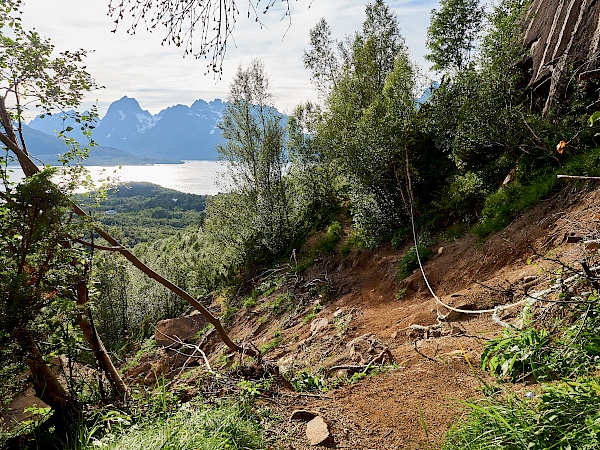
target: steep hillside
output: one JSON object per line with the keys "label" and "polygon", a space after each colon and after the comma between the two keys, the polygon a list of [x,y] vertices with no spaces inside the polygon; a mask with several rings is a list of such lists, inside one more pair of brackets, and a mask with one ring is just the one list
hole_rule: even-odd
{"label": "steep hillside", "polygon": [[[264,353],[264,368],[274,364],[297,388],[327,386],[327,392],[304,394],[282,386],[268,390],[265,406],[276,411],[281,420],[272,422],[270,430],[286,449],[309,449],[303,423],[287,420],[295,409],[304,409],[319,414],[329,422],[337,448],[374,449],[412,449],[437,448],[451,426],[464,412],[463,400],[481,396],[482,381],[491,378],[479,369],[479,359],[485,341],[502,333],[500,322],[517,323],[524,304],[498,311],[494,319],[492,312],[477,312],[516,303],[556,283],[557,259],[574,266],[586,252],[581,241],[599,235],[600,190],[581,190],[565,187],[561,192],[522,215],[504,230],[481,243],[472,234],[450,241],[440,240],[433,248],[435,256],[423,266],[431,287],[443,303],[469,313],[450,311],[435,300],[418,270],[401,282],[397,276],[399,263],[407,248],[397,250],[387,246],[372,250],[354,250],[342,257],[343,238],[333,254],[301,253],[297,256],[312,254],[312,266],[299,273],[293,269],[295,254],[289,263],[256,277],[245,295],[238,295],[230,305],[215,301],[212,310],[233,313],[230,329],[238,340],[252,343]],[[201,344],[216,367],[227,361],[237,365],[214,338]],[[531,388],[529,382],[511,386],[522,395]],[[531,302],[534,309],[551,303]],[[144,375],[144,369],[133,372],[138,379]],[[166,370],[168,358],[161,363]]]}

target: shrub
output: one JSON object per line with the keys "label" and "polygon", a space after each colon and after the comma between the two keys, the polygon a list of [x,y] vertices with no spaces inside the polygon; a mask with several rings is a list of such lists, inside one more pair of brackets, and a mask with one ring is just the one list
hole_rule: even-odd
{"label": "shrub", "polygon": [[100,438],[93,437],[86,442],[82,442],[76,447],[83,450],[96,448],[138,450],[159,449],[196,449],[200,450],[227,449],[261,449],[265,448],[259,424],[254,421],[248,408],[236,403],[225,403],[216,407],[185,404],[173,415],[166,420],[157,417],[124,429],[115,434],[109,433]]}
{"label": "shrub", "polygon": [[333,252],[335,247],[343,235],[343,231],[342,226],[338,221],[334,221],[329,225],[325,234],[320,244],[320,248],[324,253],[329,253]]}
{"label": "shrub", "polygon": [[398,271],[398,276],[400,280],[402,280],[409,276],[415,269],[419,267],[419,258],[423,264],[431,257],[432,251],[423,243],[419,243],[418,246],[412,246],[401,259]]}
{"label": "shrub", "polygon": [[539,331],[533,328],[522,330],[512,330],[502,337],[488,342],[481,355],[481,365],[483,369],[487,369],[499,378],[509,377],[513,381],[531,374],[538,378],[546,372],[544,361],[550,350],[548,345],[550,341],[550,336],[545,330]]}

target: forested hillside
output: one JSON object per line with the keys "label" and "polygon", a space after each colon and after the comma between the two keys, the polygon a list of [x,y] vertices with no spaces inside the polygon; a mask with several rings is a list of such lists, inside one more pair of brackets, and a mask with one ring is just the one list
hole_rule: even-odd
{"label": "forested hillside", "polygon": [[[323,18],[310,31],[310,44],[301,57],[321,100],[298,105],[286,121],[274,107],[266,66],[257,58],[237,69],[218,125],[224,140],[216,148],[228,171],[230,190],[213,197],[192,196],[146,184],[94,186],[85,170],[85,159],[94,144],[93,113],[82,114],[60,135],[69,147],[59,168],[38,168],[23,136],[24,105],[33,103],[47,112],[74,109],[95,85],[84,65],[86,51],[54,53],[50,41],[21,27],[18,1],[8,0],[0,9],[1,38],[0,79],[0,139],[6,150],[0,164],[0,277],[3,289],[0,304],[0,443],[8,448],[196,448],[219,449],[308,448],[308,444],[365,448],[598,448],[598,416],[598,220],[596,180],[599,175],[597,48],[582,60],[563,50],[560,63],[545,79],[557,89],[540,89],[531,71],[538,61],[526,36],[542,12],[560,17],[563,6],[518,0],[501,0],[486,9],[475,0],[445,0],[431,13],[426,55],[440,83],[427,79],[412,62],[394,10],[382,0],[367,3],[362,28],[342,39]],[[446,391],[462,399],[484,397],[459,407],[439,412]],[[26,179],[14,184],[6,166],[19,162]],[[70,137],[73,130],[89,139],[87,146]],[[74,194],[84,186],[89,194]]]}

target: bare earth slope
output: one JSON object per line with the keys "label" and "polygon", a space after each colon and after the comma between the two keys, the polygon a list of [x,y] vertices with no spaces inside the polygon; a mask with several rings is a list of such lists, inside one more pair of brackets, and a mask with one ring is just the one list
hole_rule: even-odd
{"label": "bare earth slope", "polygon": [[[324,308],[309,321],[282,315],[278,322],[257,325],[251,317],[260,313],[246,314],[236,320],[234,330],[240,338],[252,339],[258,346],[269,341],[276,329],[282,337],[282,345],[267,353],[266,358],[277,361],[282,370],[357,365],[365,365],[379,357],[378,362],[395,361],[399,369],[362,379],[359,383],[334,389],[322,395],[304,396],[290,392],[280,393],[275,408],[283,418],[288,418],[295,409],[307,409],[318,413],[330,422],[336,448],[369,449],[412,449],[437,448],[451,425],[465,412],[461,400],[480,396],[481,379],[487,376],[478,369],[480,353],[486,339],[498,335],[502,328],[487,314],[463,314],[452,312],[438,323],[438,308],[419,271],[401,282],[397,281],[397,267],[403,251],[384,247],[373,251],[367,250],[321,260],[305,273],[302,282],[327,279],[332,291],[331,299],[321,302]],[[455,241],[438,244],[433,250],[443,249],[425,265],[425,272],[435,292],[445,303],[467,310],[480,310],[517,301],[526,293],[548,287],[556,264],[542,256],[557,257],[572,262],[582,255],[581,244],[567,244],[566,237],[571,234],[582,235],[598,229],[600,190],[580,192],[567,188],[553,198],[541,203],[481,245],[474,236],[466,236]],[[279,428],[271,431],[283,437],[284,448],[295,449],[309,448],[303,423],[284,420]],[[505,312],[503,320],[514,320],[520,308]],[[396,294],[400,288],[406,288],[408,294],[398,301]],[[442,307],[438,307],[441,317],[449,312]],[[391,353],[382,355],[387,347]]]}
{"label": "bare earth slope", "polygon": [[[261,367],[278,367],[278,371],[308,382],[326,378],[331,388],[326,392],[297,393],[281,378],[260,400],[282,420],[266,420],[267,433],[286,449],[310,449],[305,423],[289,420],[294,410],[303,409],[321,415],[329,424],[336,448],[385,450],[390,449],[438,449],[451,425],[465,414],[464,400],[481,397],[482,382],[490,377],[479,369],[479,359],[486,340],[502,333],[499,321],[517,323],[522,305],[506,310],[494,320],[491,313],[481,314],[476,312],[515,303],[546,288],[556,281],[557,260],[578,267],[578,261],[584,254],[583,240],[600,236],[600,190],[596,184],[582,191],[567,186],[552,198],[541,202],[506,228],[482,243],[470,235],[432,247],[435,256],[423,266],[434,293],[446,304],[472,313],[450,311],[436,302],[419,269],[403,281],[398,280],[398,265],[407,248],[397,250],[387,246],[372,250],[354,250],[346,256],[341,255],[342,238],[334,255],[317,258],[309,268],[300,274],[293,272],[291,263],[269,271],[254,280],[254,288],[276,285],[274,292],[256,302],[243,301],[244,295],[233,301],[239,309],[227,327],[238,341],[251,342],[264,352],[263,365],[241,366],[237,375],[261,377]],[[177,362],[167,360],[138,366],[128,380],[155,380],[156,374],[174,364],[168,378],[182,374]],[[226,359],[236,360],[214,337],[200,344],[215,368]],[[357,383],[332,387],[340,376],[360,375],[370,373]],[[524,395],[531,388],[521,383],[512,387]],[[370,369],[381,366],[386,369],[378,375]]]}

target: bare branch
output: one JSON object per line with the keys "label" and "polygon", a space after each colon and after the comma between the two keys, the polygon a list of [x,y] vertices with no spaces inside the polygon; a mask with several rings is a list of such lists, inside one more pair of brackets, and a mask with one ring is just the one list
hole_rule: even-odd
{"label": "bare branch", "polygon": [[73,241],[92,248],[95,249],[106,251],[113,251],[117,252],[121,250],[122,250],[123,247],[116,247],[104,246],[86,241],[82,239],[73,239]]}
{"label": "bare branch", "polygon": [[[240,12],[236,0],[109,0],[108,15],[114,19],[115,32],[121,22],[129,18],[130,24],[127,30],[128,34],[134,34],[141,23],[150,32],[161,26],[166,33],[161,43],[183,48],[184,56],[191,55],[196,58],[208,59],[208,70],[221,76],[228,40],[232,37]],[[260,19],[260,9],[264,15],[276,4],[276,0],[248,0],[247,18],[253,17],[256,23],[262,28],[264,25]],[[289,0],[283,0],[287,7],[283,16],[291,18]]]}
{"label": "bare branch", "polygon": [[561,175],[557,175],[557,178],[560,179],[574,179],[591,180],[600,181],[600,177],[581,176]]}

